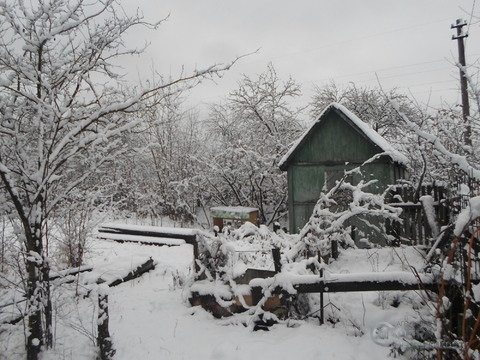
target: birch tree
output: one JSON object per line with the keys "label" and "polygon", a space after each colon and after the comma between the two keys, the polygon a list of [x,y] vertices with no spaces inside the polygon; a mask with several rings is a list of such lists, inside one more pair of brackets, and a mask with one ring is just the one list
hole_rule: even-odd
{"label": "birch tree", "polygon": [[29,2],[13,0],[0,2],[0,179],[9,201],[14,207],[19,224],[17,234],[23,243],[26,275],[26,293],[28,301],[27,359],[37,359],[42,347],[52,345],[52,322],[49,292],[49,262],[45,250],[45,222],[57,205],[96,170],[114,159],[121,134],[129,131],[141,121],[141,118],[128,116],[142,109],[147,100],[159,92],[168,97],[170,85],[217,74],[230,66],[217,65],[165,82],[160,80],[147,88],[139,87],[132,89],[125,85],[116,65],[119,57],[142,54],[142,49],[129,50],[122,39],[126,32],[137,26],[156,28],[160,23],[147,23],[140,14],[127,16],[114,0],[93,1],[75,0],[36,0]]}

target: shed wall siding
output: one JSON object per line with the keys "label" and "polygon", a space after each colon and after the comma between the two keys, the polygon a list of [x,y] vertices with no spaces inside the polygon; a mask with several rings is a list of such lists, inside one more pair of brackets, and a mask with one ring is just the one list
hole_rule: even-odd
{"label": "shed wall siding", "polygon": [[332,112],[329,116],[317,125],[314,132],[309,136],[298,150],[292,163],[336,163],[340,162],[343,163],[347,161],[353,163],[360,163],[380,152],[380,149],[371,143],[360,133],[342,118],[339,114]]}
{"label": "shed wall siding", "polygon": [[[325,171],[346,170],[350,170],[358,166],[356,165],[336,165],[332,166],[326,165],[292,165],[288,167],[289,189],[289,221],[290,231],[296,233],[304,226],[313,212],[313,208],[318,200],[325,184]],[[358,174],[353,174],[352,183],[357,184],[360,180],[369,181],[375,179],[375,183],[368,187],[367,191],[378,193],[383,192],[387,186],[395,182],[394,173],[394,164],[382,163],[377,162],[368,164],[362,166],[362,177]]]}
{"label": "shed wall siding", "polygon": [[[333,112],[319,124],[314,131],[304,142],[297,152],[288,167],[289,193],[289,221],[290,231],[296,233],[306,224],[321,193],[324,188],[326,171],[339,171],[350,170],[357,167],[364,162],[382,151],[373,144],[337,113]],[[381,192],[390,184],[396,182],[395,166],[388,158],[384,158],[362,166],[362,176],[354,173],[352,183],[358,183],[361,179],[365,181],[376,180],[367,190],[373,192]]]}

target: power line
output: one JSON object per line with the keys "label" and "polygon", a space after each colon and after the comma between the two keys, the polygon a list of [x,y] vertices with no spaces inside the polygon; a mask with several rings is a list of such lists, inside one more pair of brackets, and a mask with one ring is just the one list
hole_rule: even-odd
{"label": "power line", "polygon": [[472,21],[474,10],[476,2],[476,0],[473,0],[472,7],[470,14],[470,18],[468,24],[467,31],[467,35],[469,32]]}
{"label": "power line", "polygon": [[[391,67],[387,67],[378,69],[374,69],[367,71],[352,73],[343,75],[339,75],[334,77],[327,77],[319,79],[311,80],[311,82],[320,82],[329,80],[334,79],[339,79],[349,77],[353,77],[363,75],[369,75],[375,73],[406,68],[437,63],[444,62],[447,60],[445,59],[441,59],[439,60],[434,60],[403,65],[400,65]],[[480,52],[476,54],[472,54],[468,56],[469,58],[475,56],[480,56]],[[439,68],[437,71],[449,69],[447,68]],[[404,73],[397,76],[407,75],[412,73]],[[431,70],[425,70],[425,72],[431,72]],[[454,67],[452,64],[452,70]],[[417,73],[422,73],[420,72],[414,72]],[[395,77],[394,75],[390,77]]]}
{"label": "power line", "polygon": [[308,49],[280,54],[276,56],[271,59],[272,61],[278,59],[290,56],[308,53],[328,48],[335,47],[349,43],[352,43],[372,38],[394,33],[412,29],[426,26],[445,21],[450,20],[450,18],[443,18],[440,19],[424,23],[407,26],[390,30],[375,33],[355,38],[327,44],[323,45],[319,47],[313,47]]}
{"label": "power line", "polygon": [[416,84],[405,86],[399,86],[399,88],[412,88],[416,87],[432,85],[444,83],[452,83],[455,81],[453,80],[441,80],[443,81],[427,82]]}

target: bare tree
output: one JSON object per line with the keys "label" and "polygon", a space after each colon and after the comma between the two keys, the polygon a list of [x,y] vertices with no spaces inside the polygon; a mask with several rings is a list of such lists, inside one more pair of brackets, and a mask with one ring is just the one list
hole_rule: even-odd
{"label": "bare tree", "polygon": [[255,206],[259,208],[262,221],[268,225],[282,217],[286,211],[286,178],[278,168],[279,161],[290,145],[300,134],[302,127],[298,119],[301,110],[293,107],[292,101],[300,95],[300,87],[292,78],[282,81],[276,72],[273,65],[269,64],[265,72],[259,75],[256,80],[244,75],[237,88],[230,93],[226,104],[212,104],[208,128],[214,138],[213,152],[206,161],[208,172],[206,178],[207,187],[210,191],[215,202],[227,205]]}
{"label": "bare tree", "polygon": [[312,117],[317,118],[326,107],[332,102],[336,102],[345,106],[356,115],[364,121],[369,123],[377,132],[388,140],[397,140],[397,138],[402,136],[402,130],[400,126],[401,120],[396,112],[391,105],[389,101],[393,100],[398,103],[402,111],[412,119],[421,118],[422,114],[418,111],[411,100],[406,96],[393,89],[386,94],[381,88],[372,88],[357,86],[354,82],[345,87],[340,87],[333,81],[323,86],[314,88],[314,94],[310,104]]}
{"label": "bare tree", "polygon": [[205,70],[164,82],[159,81],[147,88],[129,89],[121,83],[122,77],[115,66],[117,59],[125,55],[140,54],[142,49],[127,50],[121,37],[135,26],[157,27],[160,23],[146,23],[140,14],[126,16],[113,0],[95,2],[59,0],[25,2],[20,0],[0,1],[0,179],[16,212],[21,231],[17,234],[23,242],[27,276],[28,322],[27,359],[37,359],[42,346],[52,345],[52,324],[49,281],[49,263],[45,251],[45,230],[46,220],[58,204],[90,175],[114,158],[121,134],[134,128],[142,119],[130,115],[142,109],[147,101],[160,92],[167,97],[171,85],[216,74],[230,66],[215,65]]}

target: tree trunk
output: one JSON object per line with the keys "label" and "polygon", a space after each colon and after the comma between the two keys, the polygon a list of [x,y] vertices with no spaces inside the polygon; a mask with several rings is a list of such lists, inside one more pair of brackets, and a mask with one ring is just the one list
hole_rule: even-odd
{"label": "tree trunk", "polygon": [[111,360],[116,352],[113,346],[110,335],[109,330],[108,300],[108,295],[104,292],[98,294],[98,307],[99,305],[98,314],[98,330],[97,343],[99,347],[100,351],[100,360]]}
{"label": "tree trunk", "polygon": [[38,252],[37,246],[31,246],[39,242],[30,234],[29,234],[32,239],[27,241],[27,254],[26,267],[28,276],[27,281],[28,316],[28,334],[26,347],[28,360],[37,360],[39,355],[43,339],[42,315],[43,309],[42,298],[43,286],[41,279],[41,271],[39,259],[33,256],[33,254]]}
{"label": "tree trunk", "polygon": [[28,332],[26,348],[28,360],[37,360],[43,344],[50,348],[53,342],[52,331],[52,308],[50,296],[49,269],[49,265],[43,253],[43,243],[42,220],[37,218],[32,225],[25,229],[25,233],[27,254],[26,260],[27,280],[28,318]]}

